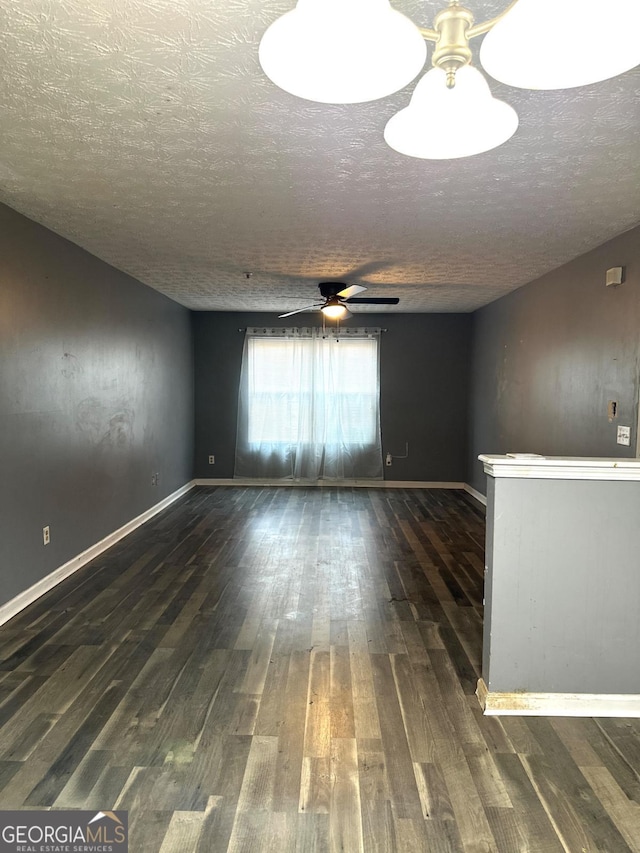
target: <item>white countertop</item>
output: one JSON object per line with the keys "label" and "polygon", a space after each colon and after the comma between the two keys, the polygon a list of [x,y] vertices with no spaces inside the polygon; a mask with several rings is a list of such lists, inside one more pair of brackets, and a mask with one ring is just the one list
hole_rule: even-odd
{"label": "white countertop", "polygon": [[534,454],[514,454],[503,455],[480,455],[478,459],[484,463],[484,470],[489,476],[537,479],[640,480],[640,458],[570,457],[547,457]]}

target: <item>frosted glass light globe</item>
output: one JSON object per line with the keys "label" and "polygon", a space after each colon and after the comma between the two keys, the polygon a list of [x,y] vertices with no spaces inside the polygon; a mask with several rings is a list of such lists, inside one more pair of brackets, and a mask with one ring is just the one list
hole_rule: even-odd
{"label": "frosted glass light globe", "polygon": [[610,0],[603,6],[601,0],[521,0],[484,38],[480,51],[480,60],[487,73],[496,79],[514,87],[544,90],[571,88],[594,83],[616,76],[640,64],[640,0]]}
{"label": "frosted glass light globe", "polygon": [[405,155],[426,159],[454,159],[478,154],[503,144],[515,133],[519,120],[514,109],[504,102],[494,98],[485,79],[477,69],[467,66],[457,71],[455,88],[446,88],[446,72],[437,68],[431,69],[417,84],[409,105],[391,118],[385,127],[384,138],[390,147]]}
{"label": "frosted glass light globe", "polygon": [[330,319],[345,319],[352,315],[345,306],[332,303],[322,307],[321,310],[324,315]]}
{"label": "frosted glass light globe", "polygon": [[266,75],[279,87],[290,93],[303,98],[324,103],[355,103],[378,99],[401,89],[419,74],[426,60],[426,44],[419,30],[408,18],[392,8],[387,0],[299,0],[296,8],[276,20],[267,30],[262,39],[259,50],[259,60]]}

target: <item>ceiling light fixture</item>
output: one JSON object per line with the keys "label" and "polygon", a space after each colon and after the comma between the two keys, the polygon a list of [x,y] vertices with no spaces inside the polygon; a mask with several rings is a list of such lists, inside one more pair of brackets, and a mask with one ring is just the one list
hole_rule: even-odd
{"label": "ceiling light fixture", "polygon": [[385,130],[386,143],[403,154],[428,159],[451,159],[480,153],[505,143],[519,126],[515,110],[493,97],[482,74],[470,66],[472,56],[469,41],[486,33],[479,56],[488,74],[512,86],[536,89],[568,88],[597,82],[626,72],[640,63],[640,0],[609,0],[605,16],[601,21],[601,0],[514,0],[499,16],[476,26],[471,12],[454,0],[434,17],[434,29],[420,28],[390,6],[389,0],[298,0],[297,7],[274,22],[266,31],[258,54],[264,71],[276,85],[299,97],[326,103],[353,103],[378,99],[399,90],[421,72],[426,56],[425,40],[436,42],[432,60],[433,67],[417,85],[409,106],[390,119]]}
{"label": "ceiling light fixture", "polygon": [[453,159],[481,153],[502,144],[512,136],[518,125],[518,116],[514,109],[504,102],[494,98],[483,75],[470,65],[457,71],[455,88],[446,88],[446,71],[433,67],[417,84],[409,105],[391,118],[385,127],[384,138],[390,147],[405,155],[428,159]]}
{"label": "ceiling light fixture", "polygon": [[322,313],[328,318],[334,320],[341,320],[352,316],[350,311],[347,308],[340,300],[338,296],[331,296],[321,308]]}
{"label": "ceiling light fixture", "polygon": [[600,0],[518,0],[511,10],[500,19],[486,36],[481,46],[480,59],[486,71],[494,78],[511,86],[528,89],[547,90],[571,88],[600,82],[626,72],[640,63],[640,2],[636,0],[609,0],[604,9]]}
{"label": "ceiling light fixture", "polygon": [[417,76],[426,61],[426,46],[419,29],[405,16],[392,8],[388,0],[298,0],[297,7],[276,20],[268,29],[262,39],[259,50],[259,60],[267,76],[281,88],[290,93],[314,101],[328,103],[355,103],[379,99],[401,89]]}

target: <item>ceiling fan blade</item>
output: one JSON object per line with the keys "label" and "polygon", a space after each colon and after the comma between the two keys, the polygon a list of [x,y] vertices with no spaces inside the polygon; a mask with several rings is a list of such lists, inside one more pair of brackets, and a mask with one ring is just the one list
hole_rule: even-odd
{"label": "ceiling fan blade", "polygon": [[366,287],[359,285],[351,285],[338,292],[337,295],[342,299],[348,299],[353,296],[367,289]]}
{"label": "ceiling fan blade", "polygon": [[313,305],[307,306],[303,308],[292,311],[278,316],[278,318],[285,318],[300,313],[311,310],[316,310],[319,306],[317,303]]}
{"label": "ceiling fan blade", "polygon": [[345,300],[348,304],[368,304],[391,305],[395,305],[399,303],[399,298],[395,297],[373,297],[369,298],[349,298]]}

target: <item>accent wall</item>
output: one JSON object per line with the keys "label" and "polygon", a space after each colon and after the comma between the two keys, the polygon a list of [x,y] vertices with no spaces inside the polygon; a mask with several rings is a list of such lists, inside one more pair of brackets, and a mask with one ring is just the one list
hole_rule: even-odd
{"label": "accent wall", "polygon": [[[7,207],[0,205],[0,453],[2,478],[0,489],[0,606],[190,481],[193,455],[193,371],[190,317],[186,309]],[[43,545],[44,526],[50,527],[51,544]],[[157,472],[159,485],[151,484]]]}
{"label": "accent wall", "polygon": [[[403,456],[408,442],[408,459],[394,458],[392,466],[384,468],[385,480],[465,482],[466,460],[469,353],[471,314],[378,314],[363,312],[348,321],[352,327],[379,327],[387,330],[381,334],[381,430],[384,455]],[[307,313],[283,320],[266,313],[194,312],[193,317],[195,365],[195,478],[232,478],[234,466],[238,393],[245,327],[309,326],[321,324],[319,313]],[[208,455],[215,455],[215,465],[208,465]]]}
{"label": "accent wall", "polygon": [[[640,227],[623,234],[476,312],[473,316],[473,335],[471,355],[471,428],[468,481],[478,491],[486,495],[486,479],[477,455],[528,452],[549,456],[600,457],[635,457],[640,359]],[[605,286],[606,269],[624,266],[625,282],[618,286]],[[616,442],[618,425],[631,427],[630,447]],[[610,417],[609,403],[617,403],[615,417]]]}

